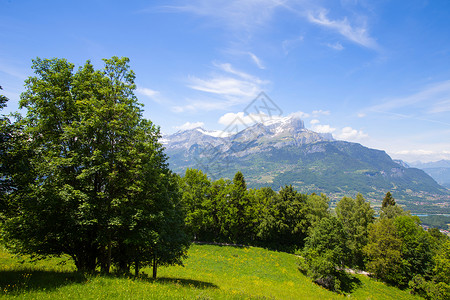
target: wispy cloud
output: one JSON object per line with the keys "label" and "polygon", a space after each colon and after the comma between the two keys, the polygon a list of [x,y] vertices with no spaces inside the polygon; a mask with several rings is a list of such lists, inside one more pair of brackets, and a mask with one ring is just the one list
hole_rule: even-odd
{"label": "wispy cloud", "polygon": [[344,49],[344,48],[341,43],[337,42],[333,44],[327,44],[327,46],[335,50],[340,51]]}
{"label": "wispy cloud", "polygon": [[449,94],[449,99],[440,101],[437,103],[433,104],[429,111],[431,113],[441,113],[450,112],[450,96]]}
{"label": "wispy cloud", "polygon": [[27,76],[25,72],[19,68],[16,67],[11,65],[4,61],[0,61],[0,73],[4,73],[8,75],[9,76],[14,77],[23,81],[24,80],[28,77]]}
{"label": "wispy cloud", "polygon": [[248,52],[248,54],[252,60],[257,66],[260,69],[265,69],[265,67],[261,60],[253,53],[252,52]]}
{"label": "wispy cloud", "polygon": [[331,112],[327,110],[326,111],[322,110],[315,110],[312,112],[312,116],[316,118],[319,116],[324,115],[326,116],[331,114]]}
{"label": "wispy cloud", "polygon": [[361,46],[372,49],[379,49],[377,43],[369,34],[367,28],[364,24],[359,26],[352,26],[346,17],[340,20],[331,20],[327,15],[328,11],[324,9],[321,9],[315,12],[311,12],[311,11],[307,13],[307,18],[310,22],[337,32],[343,36],[347,39]]}
{"label": "wispy cloud", "polygon": [[[450,80],[440,82],[427,86],[420,91],[408,96],[398,98],[388,99],[384,103],[372,106],[359,113],[374,112],[388,113],[393,114],[395,110],[410,107],[420,107],[423,114],[430,114],[441,113],[450,111]],[[407,118],[411,117],[411,116],[396,114],[398,115]],[[412,117],[416,118],[424,118],[422,117]]]}
{"label": "wispy cloud", "polygon": [[206,17],[210,17],[215,21],[220,21],[220,25],[224,25],[229,28],[240,31],[252,31],[256,28],[266,24],[271,18],[275,9],[281,6],[283,6],[286,1],[278,0],[242,0],[238,1],[224,0],[217,0],[213,1],[209,0],[193,0],[186,4],[176,6],[164,6],[163,9],[173,11],[186,12]]}
{"label": "wispy cloud", "polygon": [[303,36],[299,36],[299,37],[293,39],[289,39],[283,40],[282,44],[282,48],[285,55],[289,54],[299,43],[303,42],[304,38]]}
{"label": "wispy cloud", "polygon": [[[177,106],[172,109],[176,112],[225,109],[235,105],[245,103],[251,100],[258,95],[269,82],[261,79],[248,73],[235,69],[230,63],[213,63],[215,72],[204,78],[193,76],[189,76],[187,85],[190,89],[201,92],[204,94],[193,100],[187,100],[188,104],[183,106]],[[204,100],[199,100],[199,98],[207,98]]]}
{"label": "wispy cloud", "polygon": [[146,97],[152,100],[157,103],[162,103],[167,102],[166,99],[164,99],[160,92],[152,89],[139,86],[138,87],[135,92]]}

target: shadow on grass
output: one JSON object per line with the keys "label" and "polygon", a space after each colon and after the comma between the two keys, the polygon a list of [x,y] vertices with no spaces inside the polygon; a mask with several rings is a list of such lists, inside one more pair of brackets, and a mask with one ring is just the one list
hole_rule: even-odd
{"label": "shadow on grass", "polygon": [[[33,291],[43,290],[50,291],[57,289],[61,287],[73,284],[84,283],[88,281],[91,275],[78,272],[64,272],[41,270],[21,269],[19,270],[14,270],[0,271],[0,296],[8,294],[11,295],[16,295]],[[213,283],[190,279],[180,278],[169,278],[163,277],[155,279],[150,278],[146,277],[139,277],[139,279],[152,283],[157,283],[179,285],[201,289],[220,288]],[[131,279],[136,278],[133,276],[127,276],[116,274],[96,274],[105,277],[121,277]]]}
{"label": "shadow on grass", "polygon": [[182,278],[160,277],[155,279],[151,278],[142,278],[140,279],[146,280],[153,283],[153,282],[166,284],[170,284],[181,285],[187,287],[192,287],[200,289],[209,289],[213,288],[214,289],[218,289],[219,287],[213,283],[202,281],[190,279]]}
{"label": "shadow on grass", "polygon": [[75,283],[81,283],[87,280],[84,274],[76,272],[60,272],[56,271],[34,270],[20,269],[22,270],[14,270],[0,271],[0,295],[5,294],[17,294],[29,291],[38,290],[52,290],[67,285]]}
{"label": "shadow on grass", "polygon": [[247,248],[251,247],[249,245],[239,244],[224,243],[216,242],[208,242],[196,241],[191,242],[196,245],[211,245],[223,247],[243,248]]}
{"label": "shadow on grass", "polygon": [[348,275],[346,276],[342,276],[341,279],[341,288],[342,292],[351,294],[352,293],[358,288],[362,285],[362,283],[360,279],[354,276]]}

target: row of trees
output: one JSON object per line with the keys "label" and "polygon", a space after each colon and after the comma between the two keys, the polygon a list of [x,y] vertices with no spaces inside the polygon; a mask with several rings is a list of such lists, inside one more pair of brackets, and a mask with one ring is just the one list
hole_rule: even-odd
{"label": "row of trees", "polygon": [[420,225],[420,219],[411,215],[397,204],[389,191],[383,200],[379,218],[375,216],[375,212],[360,193],[355,198],[345,197],[338,202],[334,212],[327,207],[329,201],[325,195],[307,195],[299,193],[290,186],[282,187],[277,193],[269,188],[247,189],[242,172],[237,172],[232,181],[221,179],[214,181],[209,180],[205,174],[198,170],[188,169],[183,177],[179,178],[183,195],[182,200],[186,215],[186,226],[197,241],[240,243],[299,253],[302,257],[299,269],[318,283],[330,289],[339,291],[346,290],[351,279],[344,269],[351,268],[367,271],[380,280],[402,287],[410,285],[414,292],[433,299],[448,297],[450,261],[448,249],[450,240],[436,229],[425,231]]}
{"label": "row of trees", "polygon": [[[104,272],[109,272],[112,266],[122,272],[128,272],[133,266],[137,274],[142,266],[152,265],[155,277],[158,264],[179,264],[186,253],[191,240],[184,230],[184,217],[180,202],[181,197],[176,176],[169,171],[162,145],[157,142],[160,137],[159,128],[143,117],[141,107],[134,94],[135,76],[129,65],[129,59],[113,57],[104,61],[104,67],[97,71],[89,61],[74,73],[74,65],[63,59],[35,59],[32,65],[35,75],[25,81],[25,92],[21,94],[20,107],[28,109],[25,117],[17,115],[14,122],[4,116],[1,121],[1,181],[0,217],[2,238],[14,252],[44,256],[69,254],[80,271],[93,271],[98,267]],[[1,101],[2,108],[8,100],[3,95]]]}
{"label": "row of trees", "polygon": [[274,192],[271,188],[247,189],[244,177],[241,172],[237,172],[232,180],[221,179],[214,181],[209,180],[206,174],[199,170],[193,169],[187,169],[184,176],[179,179],[182,192],[182,202],[185,209],[187,228],[196,241],[237,243],[263,246],[278,250],[293,251],[302,247],[311,227],[327,214],[329,200],[323,195],[307,195],[299,193],[291,186],[285,186],[278,192]]}

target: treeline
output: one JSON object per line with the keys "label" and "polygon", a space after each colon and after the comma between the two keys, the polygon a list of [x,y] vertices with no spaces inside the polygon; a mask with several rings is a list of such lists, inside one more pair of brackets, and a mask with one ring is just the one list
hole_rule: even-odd
{"label": "treeline", "polygon": [[277,250],[294,251],[302,247],[311,227],[328,214],[328,198],[323,195],[308,195],[299,193],[291,186],[287,186],[276,192],[270,188],[248,189],[242,172],[237,172],[232,180],[221,179],[214,181],[209,180],[206,174],[199,170],[193,169],[187,169],[179,184],[182,191],[182,202],[185,206],[186,222],[187,229],[192,235],[194,240],[212,242],[223,242],[262,246]]}
{"label": "treeline", "polygon": [[195,241],[237,243],[265,247],[272,249],[297,253],[302,257],[299,269],[318,283],[332,290],[346,291],[352,281],[345,269],[350,268],[367,271],[378,279],[400,287],[411,287],[413,292],[431,299],[446,299],[450,294],[450,239],[435,228],[425,231],[420,225],[420,219],[403,210],[395,201],[389,191],[383,200],[379,218],[360,193],[354,198],[344,197],[337,203],[335,211],[331,211],[328,206],[329,200],[325,195],[308,195],[299,193],[291,186],[284,186],[277,192],[267,187],[256,189],[247,189],[245,179],[241,172],[237,172],[232,180],[211,180],[201,171],[194,169],[187,169],[184,175],[179,180],[186,217],[186,228]]}
{"label": "treeline", "polygon": [[446,215],[429,215],[431,216],[426,216],[420,217],[421,220],[423,224],[432,227],[434,227],[445,230],[450,230],[450,216]]}

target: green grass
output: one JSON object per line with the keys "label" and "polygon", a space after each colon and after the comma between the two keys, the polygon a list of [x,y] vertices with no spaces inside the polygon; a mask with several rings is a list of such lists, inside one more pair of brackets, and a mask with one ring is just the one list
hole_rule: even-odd
{"label": "green grass", "polygon": [[[357,299],[418,299],[406,292],[361,275],[355,276],[358,283],[348,295],[339,295],[314,284],[297,270],[297,256],[253,247],[243,248],[206,245],[192,245],[184,267],[176,266],[159,268],[158,279],[154,280],[143,275],[138,278],[128,277],[80,274],[74,271],[73,263],[63,258],[53,258],[33,263],[21,263],[22,258],[15,257],[0,249],[0,297],[27,299],[96,299],[107,298],[130,299],[293,299],[335,299],[347,296]],[[143,269],[144,273],[151,274],[151,269]]]}

